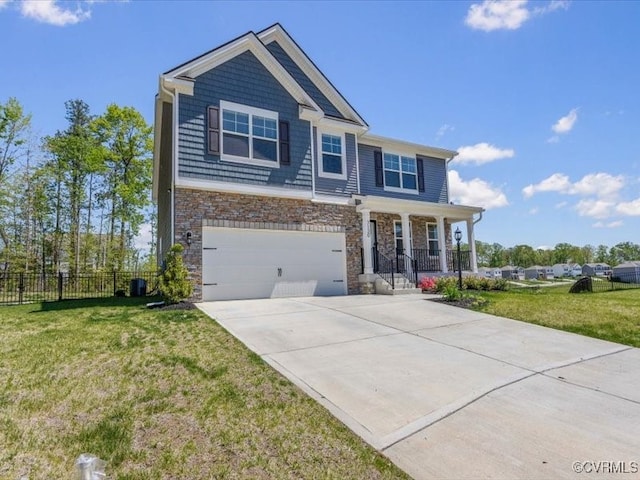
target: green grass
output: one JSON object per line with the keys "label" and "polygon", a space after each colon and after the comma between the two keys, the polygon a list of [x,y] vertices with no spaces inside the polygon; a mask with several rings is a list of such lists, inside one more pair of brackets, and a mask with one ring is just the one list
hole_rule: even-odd
{"label": "green grass", "polygon": [[71,478],[76,458],[82,453],[93,454],[107,461],[111,479],[312,478],[408,478],[383,456],[373,450],[326,411],[199,311],[162,311],[145,309],[145,299],[112,298],[0,307],[0,478]]}
{"label": "green grass", "polygon": [[534,289],[520,289],[503,292],[484,292],[477,294],[488,301],[484,305],[478,306],[477,310],[492,314],[611,341],[640,348],[640,289],[592,293],[568,294],[569,286],[536,288]]}

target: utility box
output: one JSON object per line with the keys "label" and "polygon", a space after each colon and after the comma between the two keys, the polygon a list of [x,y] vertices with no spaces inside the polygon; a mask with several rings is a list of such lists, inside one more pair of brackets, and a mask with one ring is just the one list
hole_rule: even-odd
{"label": "utility box", "polygon": [[146,291],[147,285],[146,280],[139,278],[130,280],[130,296],[133,297],[146,296]]}

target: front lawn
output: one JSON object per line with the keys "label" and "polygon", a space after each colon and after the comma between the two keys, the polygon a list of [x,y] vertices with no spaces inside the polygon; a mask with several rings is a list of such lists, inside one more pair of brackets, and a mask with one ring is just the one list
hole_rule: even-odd
{"label": "front lawn", "polygon": [[340,422],[199,311],[162,311],[143,308],[144,299],[114,298],[4,307],[0,307],[0,478],[71,478],[74,474],[74,462],[81,453],[92,453],[107,461],[110,479],[314,478],[407,478],[401,471],[348,430]]}
{"label": "front lawn", "polygon": [[478,295],[489,301],[476,309],[483,312],[607,340],[640,348],[640,289],[592,293],[568,294],[569,286],[560,286],[535,289],[520,289],[503,292],[483,292]]}

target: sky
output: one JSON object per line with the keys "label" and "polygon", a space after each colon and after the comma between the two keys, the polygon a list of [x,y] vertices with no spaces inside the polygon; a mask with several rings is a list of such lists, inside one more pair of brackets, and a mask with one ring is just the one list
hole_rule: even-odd
{"label": "sky", "polygon": [[[159,74],[247,32],[257,32],[278,21],[372,128],[370,133],[458,151],[459,155],[450,163],[449,181],[452,202],[486,208],[483,218],[475,227],[476,239],[509,247],[524,243],[542,249],[564,242],[576,245],[612,245],[626,241],[640,243],[640,1],[581,1],[313,2],[99,1],[83,2],[0,0],[1,64],[0,103],[15,96],[33,116],[33,132],[41,137],[65,128],[64,101],[77,98],[89,103],[93,114],[103,113],[109,103],[136,107],[151,124]],[[142,246],[148,239],[148,228],[138,241]]]}

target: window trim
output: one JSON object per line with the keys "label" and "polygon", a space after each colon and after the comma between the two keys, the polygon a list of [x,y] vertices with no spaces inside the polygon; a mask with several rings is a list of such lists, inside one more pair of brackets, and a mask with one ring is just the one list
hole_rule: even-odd
{"label": "window trim", "polygon": [[[399,193],[403,193],[419,195],[418,168],[418,162],[415,154],[411,154],[393,151],[382,150],[382,162],[383,184],[384,191]],[[402,157],[413,159],[416,172],[407,172],[405,173],[414,175],[416,180],[416,185],[415,189],[403,187],[403,178],[402,161]],[[400,179],[400,187],[388,186],[386,183],[386,171],[398,172]],[[385,167],[385,155],[394,155],[399,157],[399,170],[390,170]]]}
{"label": "window trim", "polygon": [[[393,229],[394,235],[394,253],[398,251],[397,245],[398,239],[404,239],[405,233],[402,226],[402,220],[394,220],[394,225]],[[412,221],[409,221],[409,237],[410,249],[413,250],[413,243],[412,232],[413,228]],[[402,236],[398,238],[397,234],[396,225],[400,225],[400,229],[402,233]]]}
{"label": "window trim", "polygon": [[[439,252],[434,255],[436,256],[439,255],[440,247],[439,235],[438,228],[438,224],[435,222],[426,222],[425,225],[427,241],[427,250],[430,254],[432,251]],[[431,238],[429,234],[429,226],[434,226],[436,230],[436,238]],[[430,242],[436,242],[437,247],[434,251],[430,247]]]}
{"label": "window trim", "polygon": [[[279,121],[279,116],[278,112],[263,109],[221,100],[219,108],[220,156],[220,161],[276,168],[280,168],[280,144]],[[224,130],[223,110],[229,110],[249,115],[249,134],[245,134]],[[249,139],[249,158],[224,153],[224,133],[245,137]],[[254,137],[253,130],[253,116],[258,116],[270,119],[276,121],[276,139],[271,139],[258,136]],[[273,141],[275,145],[276,155],[276,161],[257,159],[253,157],[253,142],[254,138],[264,140]]]}
{"label": "window trim", "polygon": [[[346,136],[344,132],[340,131],[334,131],[324,128],[323,129],[317,128],[317,137],[316,141],[317,147],[318,171],[318,177],[340,180],[347,180],[346,149]],[[328,135],[341,138],[341,161],[342,173],[324,172],[322,142],[322,135]]]}

